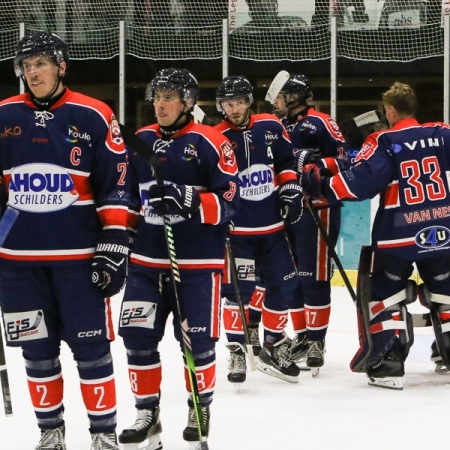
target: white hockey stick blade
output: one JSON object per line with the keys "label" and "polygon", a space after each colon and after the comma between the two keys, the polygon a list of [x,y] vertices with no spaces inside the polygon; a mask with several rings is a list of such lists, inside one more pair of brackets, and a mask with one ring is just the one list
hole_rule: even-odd
{"label": "white hockey stick blade", "polygon": [[253,346],[251,345],[246,345],[247,355],[248,358],[251,371],[255,371],[257,370],[257,366],[255,358],[253,351]]}
{"label": "white hockey stick blade", "polygon": [[403,390],[402,380],[401,377],[394,377],[374,378],[370,377],[369,380],[368,384],[371,386],[379,387],[388,389],[397,390]]}
{"label": "white hockey stick blade", "polygon": [[193,118],[195,123],[199,123],[201,124],[203,120],[206,115],[202,109],[197,105],[195,105],[191,114],[192,114]]}
{"label": "white hockey stick blade", "polygon": [[275,77],[272,81],[270,85],[266,95],[265,100],[269,102],[273,105],[277,97],[284,85],[286,83],[290,76],[289,72],[282,70]]}
{"label": "white hockey stick blade", "polygon": [[377,110],[372,110],[355,117],[354,121],[357,127],[360,127],[364,125],[375,123],[380,121],[382,117],[381,113]]}

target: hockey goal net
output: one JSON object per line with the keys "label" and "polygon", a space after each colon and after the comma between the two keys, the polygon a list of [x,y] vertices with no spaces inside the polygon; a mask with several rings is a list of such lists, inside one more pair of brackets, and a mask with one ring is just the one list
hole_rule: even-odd
{"label": "hockey goal net", "polygon": [[[335,14],[337,26],[337,56],[359,60],[378,61],[407,61],[444,55],[443,10],[450,7],[450,0],[332,0],[242,0],[3,0],[0,4],[0,60],[13,58],[15,45],[20,36],[19,24],[23,22],[26,32],[49,29],[59,34],[69,43],[71,59],[106,59],[119,55],[119,21],[125,22],[126,53],[140,58],[173,60],[192,59],[218,59],[223,57],[224,41],[228,43],[229,57],[261,61],[301,61],[327,59],[331,54],[331,14]],[[223,19],[228,19],[228,29],[223,33]]]}

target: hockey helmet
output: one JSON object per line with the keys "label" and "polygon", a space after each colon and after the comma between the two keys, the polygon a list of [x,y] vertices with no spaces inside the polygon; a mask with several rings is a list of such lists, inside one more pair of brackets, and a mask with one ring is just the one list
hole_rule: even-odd
{"label": "hockey helmet", "polygon": [[191,72],[185,69],[168,68],[160,70],[151,81],[147,87],[146,92],[145,99],[149,101],[154,101],[155,97],[155,92],[158,90],[171,90],[179,92],[181,101],[191,108],[197,103],[199,95],[199,90],[198,81]]}
{"label": "hockey helmet", "polygon": [[293,102],[298,100],[300,104],[300,102],[306,104],[313,100],[313,93],[311,85],[308,79],[305,75],[299,74],[291,74],[289,78],[284,85],[280,92],[285,95],[285,98],[287,106],[291,106]]}
{"label": "hockey helmet", "polygon": [[223,79],[219,87],[216,92],[216,106],[218,111],[224,113],[221,103],[222,101],[240,98],[244,98],[250,107],[253,102],[253,87],[249,81],[245,77],[241,76],[230,76]]}
{"label": "hockey helmet", "polygon": [[16,54],[14,60],[14,68],[16,77],[23,76],[23,60],[27,58],[42,55],[47,55],[51,57],[57,66],[63,62],[69,63],[68,46],[59,36],[52,32],[48,31],[38,31],[34,33],[23,37],[18,43],[16,49]]}

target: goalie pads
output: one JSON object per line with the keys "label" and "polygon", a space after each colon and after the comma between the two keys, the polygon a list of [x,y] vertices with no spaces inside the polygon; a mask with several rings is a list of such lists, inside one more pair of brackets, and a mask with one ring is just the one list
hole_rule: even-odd
{"label": "goalie pads", "polygon": [[431,293],[425,283],[422,283],[419,287],[419,300],[423,306],[430,310],[430,315],[436,340],[437,348],[441,357],[443,365],[450,370],[450,296],[447,295]]}
{"label": "goalie pads", "polygon": [[404,289],[388,298],[377,301],[370,301],[371,295],[371,275],[370,271],[372,256],[371,250],[368,246],[362,248],[358,270],[357,303],[358,328],[360,347],[349,365],[353,372],[367,372],[368,367],[378,363],[394,344],[398,342],[397,349],[404,361],[405,360],[413,343],[413,326],[411,314],[407,310],[406,305],[415,301],[417,297],[417,286],[414,281],[408,280]]}

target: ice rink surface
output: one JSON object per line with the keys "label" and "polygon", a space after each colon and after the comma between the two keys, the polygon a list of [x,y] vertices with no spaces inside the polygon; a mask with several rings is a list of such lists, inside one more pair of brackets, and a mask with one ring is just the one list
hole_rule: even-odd
{"label": "ice rink surface", "polygon": [[[406,363],[406,374],[403,380],[403,391],[395,391],[367,386],[366,375],[351,373],[349,363],[358,347],[355,307],[346,289],[334,287],[332,294],[331,322],[327,338],[325,365],[316,379],[307,372],[301,372],[298,384],[287,383],[259,372],[247,372],[247,382],[238,390],[226,380],[228,362],[224,333],[217,347],[217,379],[215,395],[211,410],[210,450],[281,450],[300,449],[337,450],[424,450],[441,445],[449,422],[450,388],[450,374],[436,374],[429,357],[433,334],[431,328],[415,329],[415,341]],[[170,318],[161,347],[163,369],[162,397],[161,401],[162,441],[165,450],[188,450],[181,436],[187,421],[187,406],[181,354],[173,335]],[[12,417],[5,418],[0,408],[0,450],[33,450],[39,441],[39,434],[28,393],[24,366],[20,350],[7,348],[6,355],[14,413]],[[68,348],[64,343],[61,357],[65,387],[66,444],[68,450],[90,450],[88,423],[80,393],[76,367]],[[132,424],[135,418],[134,405],[128,382],[125,352],[121,338],[117,337],[112,346],[116,376],[118,404],[118,431]],[[120,295],[113,298],[114,319],[117,324],[120,305]],[[411,312],[424,311],[417,302],[409,307]],[[290,327],[286,330],[292,336]]]}

